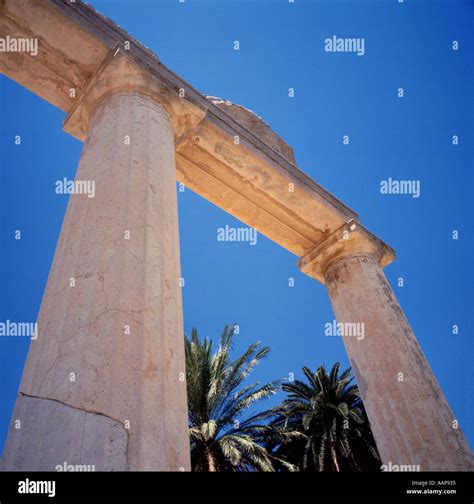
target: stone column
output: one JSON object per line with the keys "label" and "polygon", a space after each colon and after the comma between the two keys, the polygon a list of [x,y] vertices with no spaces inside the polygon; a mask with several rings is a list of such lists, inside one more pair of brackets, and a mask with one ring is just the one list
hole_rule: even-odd
{"label": "stone column", "polygon": [[351,221],[331,235],[300,261],[302,271],[326,284],[334,311],[339,323],[346,324],[359,323],[363,329],[363,337],[349,336],[347,331],[343,339],[362,397],[383,464],[395,471],[406,465],[419,466],[420,471],[435,471],[472,470],[472,454],[451,410],[409,325],[383,272],[383,267],[394,258],[393,251],[358,223]]}
{"label": "stone column", "polygon": [[179,284],[180,271],[174,137],[168,114],[160,103],[148,96],[132,92],[121,92],[103,98],[88,112],[87,135],[75,181],[95,183],[95,195],[71,194],[39,316],[39,338],[31,344],[5,449],[3,468],[7,470],[55,470],[56,465],[94,465],[96,470],[145,470],[174,471],[190,469],[181,292]]}

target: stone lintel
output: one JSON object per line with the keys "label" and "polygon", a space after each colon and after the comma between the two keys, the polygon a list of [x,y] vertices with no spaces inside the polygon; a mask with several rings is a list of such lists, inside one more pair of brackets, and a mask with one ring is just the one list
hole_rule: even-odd
{"label": "stone lintel", "polygon": [[380,266],[384,267],[390,263],[395,259],[395,251],[385,243],[369,231],[356,220],[351,219],[333,232],[300,259],[297,264],[299,268],[302,272],[324,284],[325,284],[325,274],[329,266],[340,259],[356,256],[369,256],[374,257]]}
{"label": "stone lintel", "polygon": [[[176,178],[190,189],[223,209],[299,257],[307,253],[327,235],[350,219],[357,219],[357,214],[300,169],[295,161],[291,148],[255,114],[234,103],[204,95],[162,63],[158,57],[123,29],[82,1],[56,0],[2,0],[0,4],[0,32],[16,36],[38,38],[38,53],[35,57],[27,53],[0,53],[0,72],[69,114],[64,128],[80,140],[85,138],[89,116],[100,100],[114,89],[119,89],[113,77],[108,73],[117,62],[113,62],[105,73],[105,68],[118,44],[125,44],[118,57],[126,56],[131,68],[121,70],[132,74],[129,83],[122,74],[123,89],[147,94],[152,89],[153,97],[162,103],[171,118],[175,134],[176,160]],[[95,85],[102,79],[103,89]]]}
{"label": "stone lintel", "polygon": [[125,49],[121,44],[117,44],[107,55],[70,110],[64,122],[64,130],[82,142],[86,139],[90,121],[99,105],[110,96],[122,93],[135,93],[150,97],[161,104],[169,115],[176,139],[182,138],[188,130],[197,125],[206,114],[206,110],[199,107],[186,98],[185,91],[162,79],[160,75],[149,70],[145,62],[141,61],[134,53]]}

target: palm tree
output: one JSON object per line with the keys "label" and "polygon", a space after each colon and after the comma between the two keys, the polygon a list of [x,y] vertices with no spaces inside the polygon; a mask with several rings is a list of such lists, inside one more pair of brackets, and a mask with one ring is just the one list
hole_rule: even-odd
{"label": "palm tree", "polygon": [[234,329],[226,326],[221,336],[218,348],[214,352],[212,342],[207,338],[201,340],[196,329],[192,330],[191,337],[185,339],[186,368],[191,448],[192,471],[243,471],[250,470],[273,471],[272,457],[265,448],[265,437],[270,428],[266,422],[272,413],[265,411],[242,418],[250,407],[276,393],[279,383],[273,382],[262,385],[258,382],[247,386],[244,382],[252,370],[269,352],[269,347],[260,347],[260,342],[252,343],[242,355],[232,360],[231,354]]}
{"label": "palm tree", "polygon": [[287,397],[275,411],[276,417],[272,423],[276,429],[299,433],[300,437],[294,436],[280,443],[273,443],[273,450],[278,457],[296,465],[302,470],[331,471],[354,470],[380,470],[380,460],[365,412],[357,385],[351,383],[353,379],[350,368],[339,375],[340,364],[336,363],[328,374],[322,365],[315,373],[307,367],[302,368],[308,383],[297,380],[282,385],[282,389],[287,393]]}

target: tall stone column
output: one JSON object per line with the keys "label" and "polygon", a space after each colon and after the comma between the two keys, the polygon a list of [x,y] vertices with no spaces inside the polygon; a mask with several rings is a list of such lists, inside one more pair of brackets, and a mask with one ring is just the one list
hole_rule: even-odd
{"label": "tall stone column", "polygon": [[383,464],[395,470],[411,465],[413,470],[432,471],[473,470],[472,454],[452,412],[410,327],[383,272],[383,267],[394,258],[393,251],[358,223],[350,221],[301,259],[299,265],[302,271],[325,284],[338,322],[344,324],[346,329],[352,328],[348,324],[361,324],[364,337],[350,336],[347,331],[343,339],[356,378]]}
{"label": "tall stone column", "polygon": [[[190,470],[181,292],[179,282],[180,272],[174,136],[168,113],[157,100],[139,93],[123,90],[88,103],[85,127],[87,132],[76,180],[95,184],[95,194],[71,194],[39,316],[39,337],[31,344],[5,449],[3,470],[55,470],[56,465],[94,465],[96,470]],[[96,82],[93,90],[101,88]]]}

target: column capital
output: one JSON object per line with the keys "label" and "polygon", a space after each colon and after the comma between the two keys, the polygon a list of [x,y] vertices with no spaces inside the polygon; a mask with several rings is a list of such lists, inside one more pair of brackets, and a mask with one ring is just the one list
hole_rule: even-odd
{"label": "column capital", "polygon": [[299,268],[302,272],[324,284],[325,284],[325,274],[329,266],[340,259],[356,256],[372,256],[380,266],[384,267],[390,263],[395,259],[395,251],[385,243],[369,231],[356,220],[352,219],[331,233],[323,240],[307,253],[301,257],[297,264]]}
{"label": "column capital", "polygon": [[123,48],[122,44],[117,44],[104,59],[68,113],[63,126],[65,131],[81,141],[85,141],[91,120],[98,107],[109,97],[123,93],[135,93],[150,97],[162,105],[168,114],[173,128],[175,138],[180,138],[203,119],[207,111],[193,102],[187,94],[185,89],[180,88],[155,71],[149,68],[146,62],[142,60],[134,53]]}

